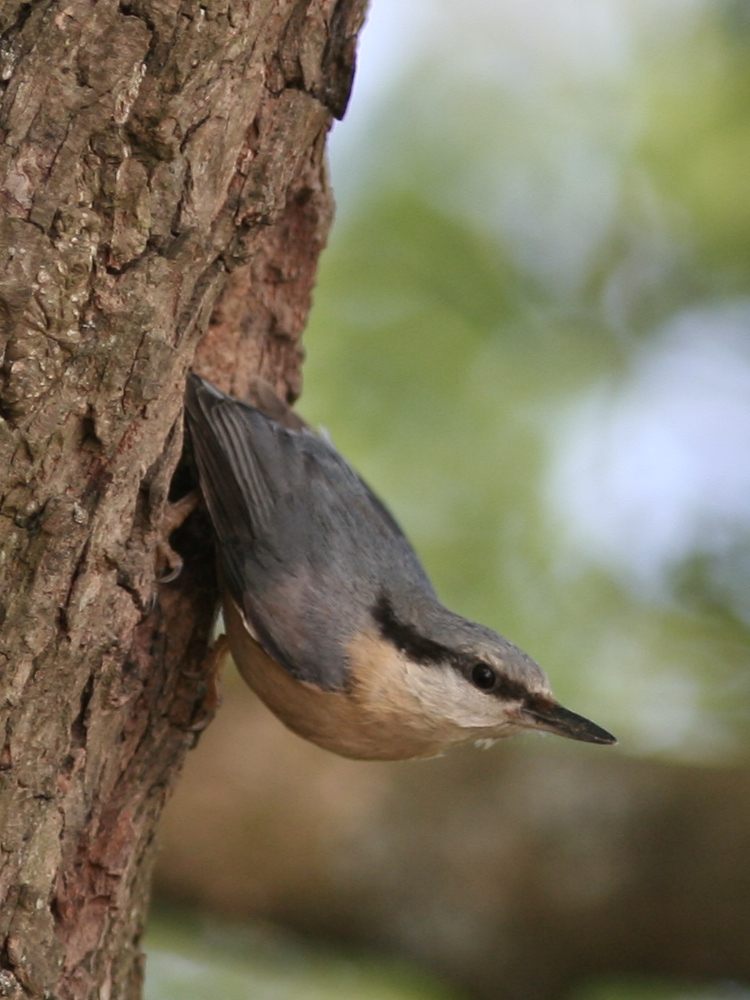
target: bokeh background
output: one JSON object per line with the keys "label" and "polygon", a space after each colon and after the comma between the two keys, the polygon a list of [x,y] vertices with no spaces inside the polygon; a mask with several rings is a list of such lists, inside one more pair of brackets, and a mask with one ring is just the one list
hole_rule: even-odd
{"label": "bokeh background", "polygon": [[562,702],[619,735],[615,751],[534,737],[415,765],[360,764],[339,760],[289,735],[231,675],[225,680],[224,706],[193,754],[164,822],[147,980],[148,1000],[175,997],[384,1000],[442,998],[620,1000],[635,998],[750,996],[750,600],[750,2],[732,0],[372,0],[350,112],[332,133],[330,161],[339,214],[321,267],[309,331],[302,413],[322,426],[400,518],[447,605],[512,637],[545,667]]}

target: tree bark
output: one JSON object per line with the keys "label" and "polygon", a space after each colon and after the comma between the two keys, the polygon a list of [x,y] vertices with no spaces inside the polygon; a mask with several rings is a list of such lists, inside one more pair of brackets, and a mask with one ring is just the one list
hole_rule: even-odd
{"label": "tree bark", "polygon": [[155,823],[194,736],[206,682],[202,663],[215,604],[211,551],[199,530],[183,537],[186,566],[176,584],[156,585],[155,550],[162,513],[181,450],[181,410],[185,371],[192,364],[224,389],[240,394],[257,371],[291,401],[300,392],[301,337],[317,261],[332,215],[323,150],[332,115],[344,114],[365,0],[7,0],[0,13],[0,327],[3,353],[0,383],[0,997],[135,998],[141,993],[142,965],[139,943],[147,902]]}

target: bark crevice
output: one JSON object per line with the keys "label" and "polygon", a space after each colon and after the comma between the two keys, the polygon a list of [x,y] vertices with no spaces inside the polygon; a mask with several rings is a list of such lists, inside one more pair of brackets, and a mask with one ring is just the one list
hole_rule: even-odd
{"label": "bark crevice", "polygon": [[[139,994],[143,964],[138,945],[147,901],[155,823],[200,719],[207,681],[203,659],[217,595],[207,526],[197,516],[179,534],[186,567],[176,583],[158,584],[156,545],[164,506],[181,450],[181,411],[185,371],[193,364],[224,388],[240,394],[258,372],[288,399],[300,393],[300,344],[318,257],[332,216],[324,163],[324,141],[332,116],[319,98],[337,5],[331,0],[261,0],[227,9],[222,0],[181,4],[72,0],[63,9],[51,0],[6,6],[0,18],[0,135],[0,552],[3,617],[0,645],[0,995],[81,1000],[107,995],[113,1000],[134,1000]],[[307,90],[272,92],[282,49],[297,59]],[[363,2],[348,0],[345,36],[362,20]]]}

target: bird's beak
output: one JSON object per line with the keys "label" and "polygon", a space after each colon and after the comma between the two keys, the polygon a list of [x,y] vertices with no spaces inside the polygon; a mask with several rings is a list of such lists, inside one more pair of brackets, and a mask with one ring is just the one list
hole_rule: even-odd
{"label": "bird's beak", "polygon": [[554,701],[522,706],[520,715],[526,728],[546,731],[567,738],[592,743],[609,745],[617,743],[616,738],[608,732],[585,718],[570,711]]}

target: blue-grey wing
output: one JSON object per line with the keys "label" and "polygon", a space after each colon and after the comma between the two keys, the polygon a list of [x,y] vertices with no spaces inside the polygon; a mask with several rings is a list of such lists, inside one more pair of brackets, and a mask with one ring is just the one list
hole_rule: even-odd
{"label": "blue-grey wing", "polygon": [[346,647],[353,636],[371,622],[372,610],[383,593],[411,586],[426,595],[435,595],[419,560],[388,510],[331,445],[308,430],[288,430],[253,407],[228,397],[197,376],[189,376],[186,412],[203,494],[218,540],[221,571],[225,584],[266,651],[294,675],[333,689],[344,685],[347,674]]}

